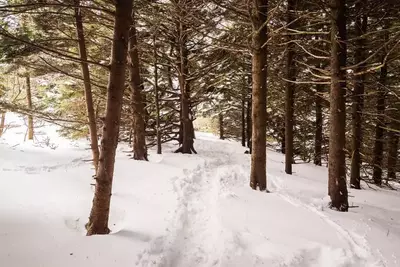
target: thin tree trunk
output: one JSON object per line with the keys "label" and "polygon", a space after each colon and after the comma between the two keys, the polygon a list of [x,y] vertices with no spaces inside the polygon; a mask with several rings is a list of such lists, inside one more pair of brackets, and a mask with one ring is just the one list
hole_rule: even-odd
{"label": "thin tree trunk", "polygon": [[129,31],[131,24],[132,0],[115,0],[116,9],[115,14],[114,31],[111,60],[109,79],[107,90],[107,98],[106,111],[102,137],[99,164],[96,180],[96,185],[92,208],[87,226],[87,235],[106,234],[110,232],[108,225],[111,195],[115,161],[116,150],[118,143],[118,138],[124,89],[127,54],[129,35]]}
{"label": "thin tree trunk", "polygon": [[[375,140],[373,152],[373,180],[376,185],[381,185],[382,183],[383,154],[384,150],[385,121],[384,117],[385,113],[386,93],[386,87],[385,89],[388,71],[387,70],[387,65],[384,61],[384,57],[382,57],[383,66],[380,70],[380,75],[378,89],[377,100],[376,104],[377,120],[375,127]],[[386,33],[385,42],[388,37]]]}
{"label": "thin tree trunk", "polygon": [[[352,109],[352,148],[353,152],[352,155],[351,168],[350,187],[357,189],[361,189],[360,180],[360,173],[362,161],[361,157],[362,143],[362,114],[364,106],[364,87],[365,75],[355,76]],[[365,57],[365,39],[360,37],[364,35],[367,29],[367,17],[365,15],[356,17],[355,30],[356,36],[360,38],[356,42],[355,63],[358,64],[364,61]],[[356,68],[356,72],[360,72],[364,70],[366,64],[361,64]],[[356,5],[356,10],[362,10],[364,3],[358,2]]]}
{"label": "thin tree trunk", "polygon": [[322,166],[322,158],[323,126],[323,110],[322,105],[321,94],[323,91],[323,85],[319,84],[317,85],[316,85],[315,106],[316,117],[315,124],[316,129],[315,134],[315,138],[314,159],[314,164],[318,166]]}
{"label": "thin tree trunk", "polygon": [[329,150],[329,177],[328,190],[331,201],[330,206],[340,211],[348,211],[348,193],[346,183],[345,144],[345,94],[346,92],[345,71],[340,69],[346,66],[346,28],[345,5],[345,0],[331,0],[331,81],[330,104],[330,127]]}
{"label": "thin tree trunk", "polygon": [[279,130],[279,134],[281,145],[281,153],[284,154],[285,154],[286,150],[286,138],[285,127],[283,127]]}
{"label": "thin tree trunk", "polygon": [[[28,109],[31,110],[33,109],[32,99],[31,88],[30,76],[31,75],[27,74],[26,79],[26,96]],[[28,140],[33,140],[34,136],[34,126],[33,117],[32,115],[28,115]]]}
{"label": "thin tree trunk", "polygon": [[223,114],[221,113],[219,113],[219,131],[220,139],[223,140],[225,139],[224,134],[224,121]]}
{"label": "thin tree trunk", "polygon": [[266,112],[267,92],[266,81],[267,75],[266,71],[267,65],[267,51],[266,47],[267,35],[267,29],[266,24],[268,7],[267,9],[268,0],[252,0],[251,15],[253,29],[252,48],[252,144],[251,165],[250,184],[251,188],[255,190],[258,188],[263,191],[267,190],[266,163]]}
{"label": "thin tree trunk", "polygon": [[99,153],[98,140],[97,129],[96,116],[94,108],[92,93],[91,85],[91,81],[89,67],[87,61],[87,53],[84,32],[82,14],[82,10],[83,9],[79,8],[80,4],[80,0],[74,0],[75,9],[74,10],[75,13],[76,31],[78,39],[78,46],[81,60],[81,65],[82,73],[84,84],[84,88],[86,107],[86,111],[88,119],[88,125],[90,137],[91,148],[93,160],[93,164],[95,169],[95,173],[97,173],[98,166],[99,162]]}
{"label": "thin tree trunk", "polygon": [[241,107],[241,143],[244,148],[246,145],[246,105],[245,94],[246,93],[242,92]]}
{"label": "thin tree trunk", "polygon": [[252,131],[252,122],[251,118],[252,110],[251,105],[252,107],[252,100],[250,95],[250,99],[247,100],[246,117],[246,126],[247,146],[249,149],[250,155],[252,151],[251,141]]}
{"label": "thin tree trunk", "polygon": [[[289,31],[288,35],[287,56],[287,81],[285,96],[285,172],[288,174],[292,174],[293,150],[293,129],[294,125],[293,121],[294,109],[294,95],[295,85],[292,81],[296,81],[296,69],[294,59],[295,52],[294,50],[295,46],[292,41],[291,43],[292,37]],[[294,12],[295,10],[296,0],[288,0],[287,13],[287,24],[289,28],[294,28],[293,22],[295,19]]]}
{"label": "thin tree trunk", "polygon": [[140,63],[138,49],[135,18],[134,11],[132,11],[132,24],[129,31],[129,48],[128,52],[129,56],[129,83],[131,91],[131,97],[133,129],[133,150],[134,156],[132,157],[136,160],[147,160],[147,156],[145,124],[144,116],[145,116],[144,110],[143,99],[142,95],[143,87],[140,75]]}
{"label": "thin tree trunk", "polygon": [[155,82],[154,84],[155,98],[156,118],[156,129],[157,149],[157,154],[162,154],[161,134],[160,123],[160,105],[159,101],[158,82],[158,59],[156,43],[156,35],[154,34],[153,38],[154,48],[154,52],[153,50],[154,56],[154,78]]}
{"label": "thin tree trunk", "polygon": [[5,129],[5,122],[6,112],[1,112],[0,123],[0,138],[3,134]]}
{"label": "thin tree trunk", "polygon": [[[398,131],[400,131],[400,126],[398,122],[395,122],[391,123],[391,131],[389,131],[388,136],[388,149],[387,170],[388,172],[387,177],[387,182],[396,180],[397,164],[398,150],[399,138]],[[400,112],[397,109],[396,112]]]}

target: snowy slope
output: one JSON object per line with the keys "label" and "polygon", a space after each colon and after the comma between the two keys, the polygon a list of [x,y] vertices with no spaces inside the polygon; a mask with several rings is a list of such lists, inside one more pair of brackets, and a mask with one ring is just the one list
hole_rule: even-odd
{"label": "snowy slope", "polygon": [[70,142],[56,136],[54,127],[45,126],[42,130],[50,135],[57,148],[39,147],[31,143],[18,144],[24,137],[15,133],[26,131],[21,127],[9,130],[0,140],[0,266],[11,267],[56,267],[169,266],[246,266],[400,266],[400,200],[399,192],[376,188],[359,191],[350,190],[350,202],[353,207],[349,213],[339,213],[327,209],[327,169],[306,164],[294,165],[294,176],[283,174],[283,155],[268,151],[268,184],[271,194],[252,191],[249,186],[250,157],[238,143],[218,140],[210,134],[198,133],[195,143],[199,155],[184,155],[170,153],[176,148],[174,144],[165,144],[163,156],[150,151],[150,162],[137,162],[129,159],[125,145],[119,147],[111,207],[111,235],[86,237],[84,228],[90,209],[93,191],[90,185],[92,172],[88,145],[84,142]]}

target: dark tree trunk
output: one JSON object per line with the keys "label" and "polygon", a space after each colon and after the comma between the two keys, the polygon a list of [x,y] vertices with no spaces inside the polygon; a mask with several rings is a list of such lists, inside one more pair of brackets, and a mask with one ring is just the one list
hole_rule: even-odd
{"label": "dark tree trunk", "polygon": [[281,153],[284,154],[285,154],[286,150],[286,138],[285,127],[282,127],[279,131],[279,136],[281,140]]}
{"label": "dark tree trunk", "polygon": [[[363,74],[355,77],[353,94],[352,113],[352,148],[353,152],[352,155],[351,168],[350,187],[357,189],[361,189],[360,180],[360,173],[362,161],[361,155],[362,145],[362,115],[364,104],[364,88],[365,74]],[[359,37],[359,38],[356,42],[355,59],[355,63],[360,65],[355,69],[356,73],[361,72],[365,69],[365,64],[361,63],[365,60],[365,39],[360,37],[366,33],[367,27],[367,17],[365,15],[356,17],[355,30],[356,38]],[[356,4],[356,10],[362,10],[365,4],[360,1]]]}
{"label": "dark tree trunk", "polygon": [[252,151],[251,141],[252,131],[252,122],[251,118],[252,110],[252,101],[251,97],[247,100],[246,117],[246,128],[247,146],[249,149],[250,155]]}
{"label": "dark tree trunk", "polygon": [[74,4],[75,6],[74,10],[75,14],[76,30],[78,41],[78,46],[80,55],[83,80],[84,84],[84,88],[86,107],[86,111],[88,122],[88,126],[90,137],[90,141],[93,160],[93,164],[95,169],[95,173],[97,173],[98,166],[99,162],[99,155],[98,138],[97,129],[96,116],[94,108],[89,67],[87,61],[87,53],[84,32],[82,14],[81,8],[79,8],[80,4],[80,0],[74,0]]}
{"label": "dark tree trunk", "polygon": [[129,35],[129,31],[131,24],[132,0],[115,0],[116,9],[115,14],[114,31],[111,60],[110,68],[109,81],[107,89],[107,98],[106,111],[102,137],[99,164],[96,180],[96,185],[92,208],[87,226],[87,235],[106,234],[110,232],[108,225],[113,176],[116,151],[118,143],[119,126],[120,122],[125,79],[126,64]]}
{"label": "dark tree trunk", "polygon": [[[293,130],[294,124],[293,120],[294,110],[294,97],[295,83],[291,82],[296,80],[296,69],[294,59],[295,52],[294,50],[295,46],[292,40],[291,32],[289,30],[288,34],[287,57],[287,81],[285,96],[285,172],[288,174],[292,174],[293,150]],[[287,24],[289,28],[294,28],[293,22],[295,19],[294,13],[295,11],[296,0],[288,0],[287,13]]]}
{"label": "dark tree trunk", "polygon": [[161,136],[160,121],[160,105],[159,101],[158,82],[158,59],[156,41],[156,35],[153,36],[154,48],[154,74],[155,84],[154,82],[155,98],[156,118],[156,130],[157,150],[157,154],[161,154],[162,152]]}
{"label": "dark tree trunk", "polygon": [[345,0],[331,0],[331,81],[330,104],[330,127],[329,150],[329,180],[328,189],[331,200],[331,207],[340,211],[348,211],[348,193],[346,183],[345,144],[345,125],[346,119],[345,106],[346,80],[345,71],[340,68],[346,67],[346,27],[345,4]]}
{"label": "dark tree trunk", "polygon": [[[388,150],[387,171],[388,171],[387,178],[387,182],[391,181],[396,180],[397,164],[398,151],[399,135],[398,131],[400,131],[400,126],[398,122],[395,122],[391,123],[391,129],[388,134]],[[397,109],[396,112],[400,112]]]}
{"label": "dark tree trunk", "polygon": [[246,145],[246,105],[245,94],[246,93],[242,92],[241,107],[241,143],[244,148]]}
{"label": "dark tree trunk", "polygon": [[144,108],[143,99],[142,95],[143,87],[140,74],[140,62],[139,58],[137,38],[136,33],[136,25],[135,20],[134,11],[132,11],[132,24],[129,31],[129,77],[130,81],[129,82],[131,91],[133,131],[133,150],[134,156],[132,157],[136,160],[147,160],[147,156],[145,124],[145,115]]}
{"label": "dark tree trunk", "polygon": [[[386,91],[387,69],[387,65],[383,62],[384,58],[382,58],[383,65],[380,71],[380,75],[378,89],[377,100],[376,104],[377,120],[375,127],[375,140],[373,152],[373,180],[376,185],[381,185],[382,183],[383,154],[384,150],[385,121],[384,117],[385,113]],[[384,40],[386,41],[388,38],[387,33]]]}
{"label": "dark tree trunk", "polygon": [[220,139],[223,140],[225,139],[224,132],[224,121],[223,114],[221,113],[219,113],[219,131]]}
{"label": "dark tree trunk", "polygon": [[315,138],[314,159],[314,164],[318,166],[322,166],[322,158],[323,126],[323,109],[322,104],[321,95],[323,91],[323,86],[322,84],[318,84],[316,85],[315,106],[316,117],[315,124]]}
{"label": "dark tree trunk", "polygon": [[[28,109],[31,110],[33,109],[32,98],[31,87],[30,76],[31,75],[27,74],[26,79],[26,96]],[[34,136],[34,126],[33,117],[32,115],[28,115],[28,140],[33,140]]]}
{"label": "dark tree trunk", "polygon": [[267,65],[267,51],[266,47],[267,35],[267,29],[266,24],[268,7],[267,9],[268,0],[252,0],[251,15],[253,29],[252,48],[252,145],[251,164],[250,185],[252,189],[256,190],[257,188],[262,191],[267,190],[266,167],[266,110],[267,94],[266,79],[267,75],[266,71]]}

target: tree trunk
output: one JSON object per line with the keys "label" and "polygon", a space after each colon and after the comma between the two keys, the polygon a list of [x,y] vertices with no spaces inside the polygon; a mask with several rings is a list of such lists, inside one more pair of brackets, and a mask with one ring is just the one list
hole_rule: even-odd
{"label": "tree trunk", "polygon": [[241,107],[241,143],[244,148],[246,145],[246,105],[245,94],[246,93],[242,92]]}
{"label": "tree trunk", "polygon": [[159,101],[158,82],[158,59],[156,43],[156,36],[155,33],[153,37],[154,47],[154,52],[153,50],[154,56],[154,78],[155,82],[154,84],[155,98],[156,118],[156,130],[157,150],[157,154],[162,154],[161,134],[160,123],[160,105]]}
{"label": "tree trunk", "polygon": [[219,113],[219,131],[220,139],[223,140],[225,139],[224,134],[224,123],[223,114],[221,113]]}
{"label": "tree trunk", "polygon": [[1,112],[0,123],[0,137],[2,136],[5,130],[5,120],[6,112]]}
{"label": "tree trunk", "polygon": [[193,122],[191,117],[190,104],[190,87],[188,79],[189,75],[188,63],[188,54],[187,43],[186,28],[184,24],[180,21],[177,26],[178,26],[179,39],[178,50],[179,54],[178,63],[178,72],[179,84],[181,92],[181,104],[180,102],[181,110],[181,140],[182,138],[181,147],[175,152],[180,152],[186,154],[197,153],[194,149],[194,133]]}
{"label": "tree trunk", "polygon": [[[394,122],[392,123],[391,124],[391,129],[388,134],[388,150],[387,171],[388,171],[387,178],[387,182],[396,180],[397,165],[398,149],[399,138],[398,131],[400,131],[400,126],[398,122]],[[396,112],[400,112],[397,109]],[[398,115],[396,119],[399,117]]]}
{"label": "tree trunk", "polygon": [[328,189],[331,200],[331,207],[340,211],[348,211],[348,193],[346,183],[345,143],[345,125],[346,119],[345,106],[346,80],[345,71],[340,69],[346,66],[346,27],[345,4],[345,0],[331,0],[331,81],[330,104],[330,127],[329,150],[329,180]]}
{"label": "tree trunk", "polygon": [[133,150],[134,156],[132,157],[136,160],[147,160],[147,156],[145,124],[144,115],[145,117],[143,101],[142,95],[143,87],[140,74],[140,63],[138,51],[138,47],[134,11],[132,11],[132,24],[129,31],[129,48],[128,52],[129,56],[129,83],[131,91],[131,96],[133,131]]}
{"label": "tree trunk", "polygon": [[[295,46],[292,40],[291,32],[289,30],[288,34],[287,57],[287,81],[285,96],[285,172],[288,174],[292,174],[293,150],[293,132],[294,98],[295,83],[291,82],[296,80],[296,71],[294,59],[295,52],[294,50]],[[288,0],[287,13],[287,23],[288,27],[294,28],[293,22],[295,19],[294,12],[295,10],[296,0]]]}
{"label": "tree trunk", "polygon": [[116,9],[115,14],[114,31],[111,60],[110,68],[109,81],[107,89],[107,98],[106,111],[102,137],[99,164],[96,180],[96,185],[92,208],[87,226],[87,235],[106,234],[110,232],[108,225],[110,205],[116,150],[118,143],[119,126],[121,117],[121,112],[124,88],[125,84],[125,77],[129,32],[131,24],[132,0],[115,0]]}
{"label": "tree trunk", "polygon": [[88,125],[90,137],[92,155],[93,159],[93,164],[95,169],[95,173],[97,173],[98,166],[99,162],[99,150],[98,143],[97,126],[92,94],[91,83],[89,68],[87,61],[87,53],[84,33],[82,15],[80,5],[80,0],[74,0],[75,9],[74,10],[75,14],[76,30],[78,40],[78,44],[81,61],[81,65],[82,73],[84,84],[84,88],[86,107],[86,111],[88,119]]}
{"label": "tree trunk", "polygon": [[267,75],[266,71],[267,65],[267,51],[266,47],[267,35],[267,9],[268,0],[252,0],[251,15],[253,29],[252,46],[252,144],[251,165],[250,184],[251,188],[255,190],[258,188],[262,191],[267,190],[266,167],[266,102],[267,92],[266,81]]}
{"label": "tree trunk", "polygon": [[246,116],[246,126],[247,146],[249,149],[250,155],[252,151],[251,141],[252,131],[252,121],[251,117],[252,111],[252,100],[251,95],[250,97],[247,101]]}
{"label": "tree trunk", "polygon": [[[28,109],[31,110],[33,109],[32,99],[31,88],[30,76],[31,75],[27,74],[26,79],[26,96]],[[28,115],[28,140],[33,140],[34,136],[34,126],[33,117],[32,115]]]}
{"label": "tree trunk", "polygon": [[322,158],[323,126],[323,110],[322,105],[321,94],[323,91],[323,86],[322,84],[318,84],[316,85],[315,106],[316,117],[315,124],[316,129],[315,134],[315,138],[314,159],[314,164],[318,166],[322,166]]}
{"label": "tree trunk", "polygon": [[285,154],[286,150],[286,138],[285,127],[283,127],[279,129],[279,136],[281,144],[281,153],[284,154]]}
{"label": "tree trunk", "polygon": [[[382,183],[383,154],[384,150],[385,119],[384,118],[385,113],[386,91],[387,70],[387,66],[384,61],[384,57],[382,57],[383,66],[380,70],[380,75],[378,89],[377,99],[376,106],[376,110],[378,118],[375,127],[375,140],[373,152],[373,180],[376,185],[381,185]],[[386,33],[385,42],[388,37]]]}
{"label": "tree trunk", "polygon": [[[364,104],[364,87],[365,75],[363,74],[355,77],[354,85],[352,109],[352,153],[351,170],[350,187],[357,189],[361,189],[360,180],[360,173],[362,161],[361,157],[362,143],[362,115]],[[355,59],[355,64],[360,64],[356,69],[356,73],[365,70],[365,64],[361,64],[365,59],[365,38],[359,38],[366,33],[367,27],[367,19],[366,15],[356,17],[355,29],[356,37],[359,37],[356,42]],[[356,5],[356,10],[362,10],[365,3],[359,2]]]}

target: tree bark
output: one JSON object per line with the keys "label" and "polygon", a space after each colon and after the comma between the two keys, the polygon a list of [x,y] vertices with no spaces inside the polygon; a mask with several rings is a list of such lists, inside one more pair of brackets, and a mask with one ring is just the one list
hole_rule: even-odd
{"label": "tree bark", "polygon": [[[31,86],[30,76],[31,75],[27,74],[26,79],[26,96],[28,109],[31,110],[33,109],[32,99]],[[34,126],[33,117],[32,115],[28,115],[28,140],[33,140],[34,136]]]}
{"label": "tree bark", "polygon": [[252,151],[251,141],[252,131],[252,121],[251,117],[252,111],[251,105],[252,107],[252,102],[251,95],[250,97],[247,101],[246,116],[246,126],[247,146],[249,149],[250,155]]}
{"label": "tree bark", "polygon": [[323,126],[323,109],[322,105],[321,94],[323,91],[323,85],[319,84],[316,85],[315,106],[316,117],[315,124],[315,138],[314,159],[314,164],[318,166],[322,166],[322,158]]}
{"label": "tree bark", "polygon": [[1,112],[0,123],[0,138],[3,134],[5,129],[5,122],[6,112]]}
{"label": "tree bark", "polygon": [[98,139],[96,117],[93,101],[91,82],[89,67],[87,61],[87,53],[84,32],[82,14],[82,10],[83,9],[79,8],[80,4],[80,0],[74,0],[75,9],[74,7],[76,27],[76,32],[78,40],[78,46],[81,60],[81,65],[82,73],[84,84],[84,90],[86,106],[86,110],[88,121],[88,125],[90,137],[91,148],[93,160],[93,164],[95,169],[95,173],[97,173],[98,166],[99,162],[99,154]]}
{"label": "tree bark", "polygon": [[252,189],[256,190],[257,188],[262,191],[267,190],[266,163],[266,119],[267,89],[266,84],[267,72],[267,51],[266,47],[267,35],[267,9],[268,0],[252,0],[251,13],[251,17],[253,29],[252,46],[252,145],[251,164],[250,185]]}
{"label": "tree bark", "polygon": [[118,143],[118,138],[124,87],[129,34],[129,30],[131,25],[132,0],[115,0],[116,9],[115,14],[114,31],[111,60],[110,68],[109,81],[107,89],[107,98],[106,111],[102,137],[99,164],[96,180],[96,185],[92,208],[87,226],[87,235],[106,234],[110,232],[108,225],[110,205],[116,150]]}
{"label": "tree bark", "polygon": [[[398,131],[400,131],[400,126],[398,122],[392,122],[391,125],[391,129],[388,134],[388,150],[387,171],[388,171],[387,178],[387,182],[396,180],[397,166],[398,149],[399,139]],[[396,110],[397,113],[400,110]],[[398,119],[398,115],[396,119]]]}
{"label": "tree bark", "polygon": [[246,105],[245,94],[246,93],[242,92],[241,107],[241,143],[244,148],[246,145]]}
{"label": "tree bark", "polygon": [[132,24],[129,31],[129,48],[128,52],[129,56],[129,83],[131,91],[131,99],[133,130],[133,150],[134,156],[132,157],[136,160],[148,160],[147,157],[146,136],[145,127],[143,98],[142,95],[143,87],[141,78],[140,73],[140,64],[137,39],[135,18],[134,11],[132,11]]}
{"label": "tree bark", "polygon": [[161,134],[160,121],[160,105],[159,101],[158,82],[158,59],[156,41],[156,35],[154,34],[153,38],[154,48],[154,52],[153,50],[154,56],[154,78],[155,82],[154,85],[156,116],[156,130],[157,154],[162,154]]}
{"label": "tree bark", "polygon": [[[388,71],[387,70],[387,66],[382,56],[383,67],[380,70],[380,75],[378,89],[377,99],[376,106],[376,110],[378,118],[375,127],[375,140],[373,152],[373,180],[376,185],[382,185],[382,179],[383,157],[384,147],[385,123],[384,114],[385,116],[386,94],[386,84]],[[386,33],[385,42],[388,37]]]}
{"label": "tree bark", "polygon": [[[289,31],[287,36],[288,40],[287,51],[287,81],[285,96],[285,161],[285,172],[288,174],[292,174],[293,152],[293,130],[294,124],[293,120],[294,110],[294,95],[295,85],[292,81],[296,81],[296,69],[294,60],[295,50],[294,52],[295,45],[292,41],[292,37],[290,31]],[[295,19],[294,13],[295,11],[296,0],[288,0],[287,13],[287,24],[289,28],[294,28],[293,22]]]}
{"label": "tree bark", "polygon": [[220,139],[223,140],[225,139],[224,132],[224,121],[223,114],[221,113],[219,113],[219,131]]}
{"label": "tree bark", "polygon": [[346,119],[345,106],[346,80],[345,71],[340,68],[346,67],[346,27],[345,0],[331,0],[331,81],[330,104],[330,127],[329,150],[329,178],[328,189],[331,200],[331,207],[340,211],[348,211],[348,193],[346,183],[345,143],[345,125]]}
{"label": "tree bark", "polygon": [[[360,173],[362,162],[361,154],[362,146],[362,114],[364,106],[364,90],[365,74],[363,74],[355,77],[353,94],[352,113],[352,154],[351,169],[350,186],[355,189],[361,189],[360,180]],[[365,64],[362,64],[365,58],[365,39],[361,37],[366,33],[367,27],[367,19],[366,15],[356,17],[355,30],[355,34],[357,39],[355,53],[355,64],[359,64],[355,71],[358,72],[362,72],[365,68]],[[356,10],[362,10],[365,4],[360,1],[356,4]]]}

